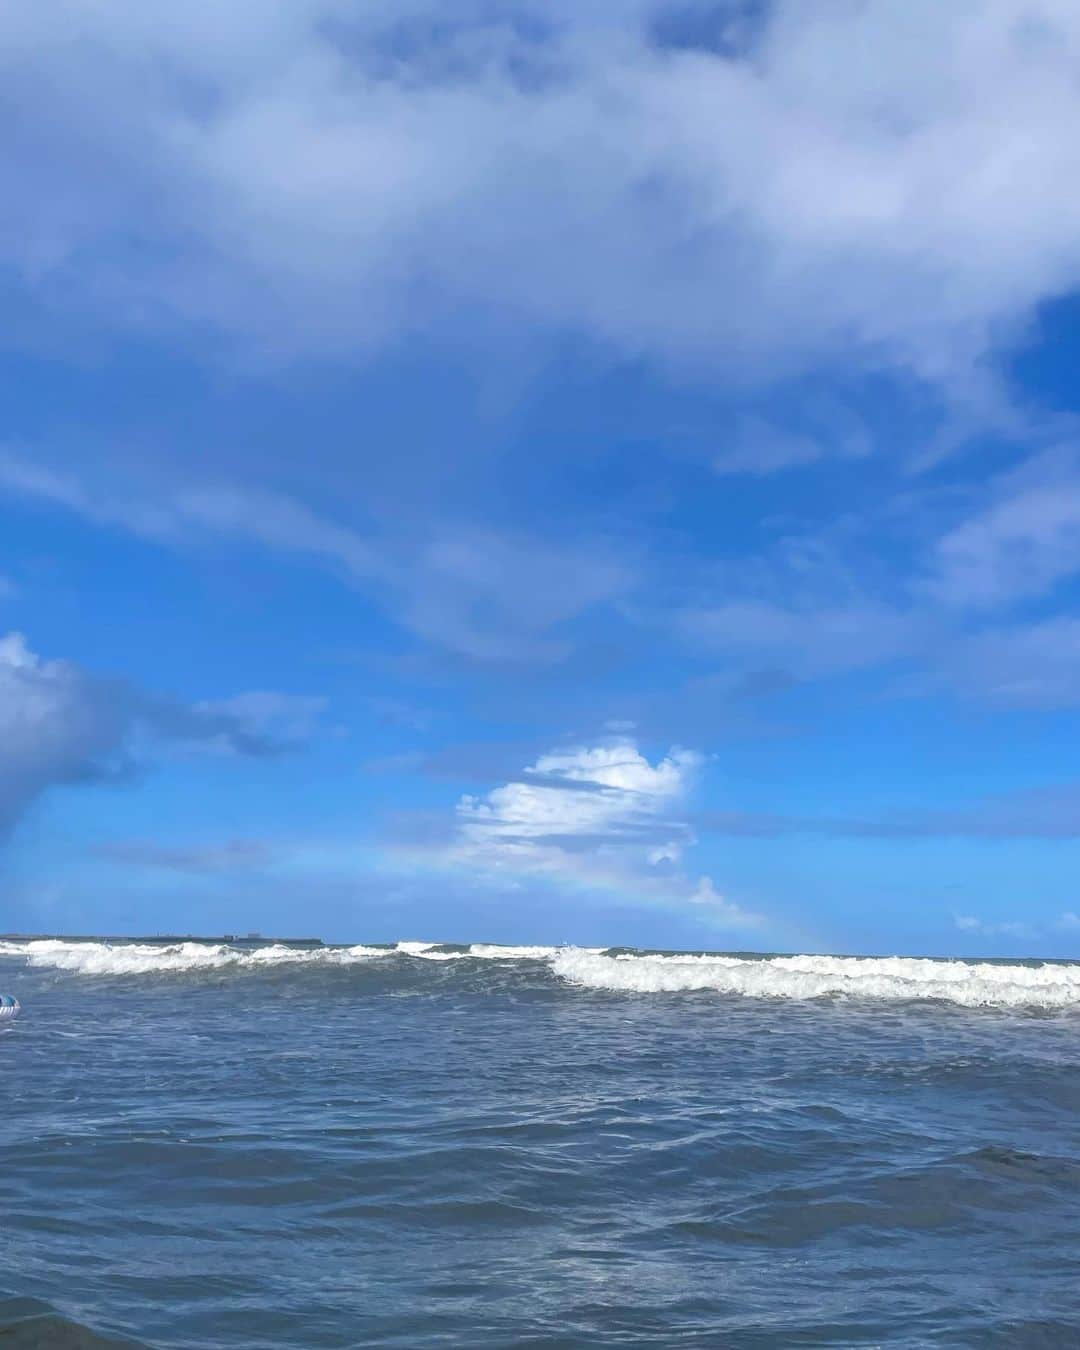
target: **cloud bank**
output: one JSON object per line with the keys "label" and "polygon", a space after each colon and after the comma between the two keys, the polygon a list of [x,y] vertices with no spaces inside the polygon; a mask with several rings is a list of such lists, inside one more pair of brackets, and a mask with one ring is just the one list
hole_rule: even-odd
{"label": "cloud bank", "polygon": [[[653,0],[441,5],[422,0],[386,7],[340,0],[195,0],[168,17],[116,0],[44,0],[6,8],[0,21],[9,212],[0,247],[6,270],[35,301],[125,327],[218,333],[265,350],[356,351],[462,322],[579,332],[626,355],[750,375],[834,359],[894,367],[970,398],[981,383],[980,360],[1016,334],[1038,303],[1080,281],[1080,151],[1071,132],[1080,110],[1075,72],[1080,16],[1067,0],[809,5],[790,0],[764,5]],[[807,451],[792,445],[773,453],[803,459]]]}
{"label": "cloud bank", "polygon": [[[567,338],[622,365],[727,390],[732,401],[706,462],[726,481],[835,462],[859,466],[889,437],[839,395],[861,376],[886,374],[912,423],[936,421],[912,410],[945,405],[959,428],[1003,427],[1025,450],[1046,433],[1017,418],[994,375],[1001,358],[1027,337],[1041,305],[1080,286],[1080,150],[1070,129],[1079,110],[1080,15],[1064,0],[892,5],[598,0],[377,6],[336,0],[195,0],[166,21],[117,0],[46,0],[0,13],[0,68],[11,113],[0,132],[10,179],[0,258],[10,290],[13,341],[60,341],[59,333],[150,337],[248,370],[266,361],[355,372],[413,342],[499,367],[515,344],[553,350]],[[335,445],[247,454],[220,444],[202,461],[166,440],[123,456],[80,444],[79,457],[45,446],[0,462],[0,486],[114,528],[184,548],[212,538],[320,564],[371,599],[418,641],[470,663],[557,664],[574,650],[574,626],[602,608],[615,624],[662,609],[686,646],[735,668],[774,669],[802,680],[906,664],[933,670],[927,685],[996,703],[1055,706],[1076,701],[1075,636],[1063,621],[1013,622],[1013,609],[1055,593],[1080,573],[1076,453],[1063,448],[974,494],[933,533],[910,521],[879,586],[869,562],[881,540],[848,542],[830,577],[787,565],[785,540],[752,541],[777,575],[692,577],[670,598],[649,551],[608,525],[606,501],[580,529],[529,509],[468,444],[443,449],[473,486],[450,504],[416,486],[431,478],[425,453],[408,444],[370,445]],[[558,446],[543,446],[552,479],[574,470]],[[804,378],[797,416],[773,395]],[[926,458],[931,449],[917,437],[895,457]],[[400,474],[383,483],[373,462],[400,461]]]}

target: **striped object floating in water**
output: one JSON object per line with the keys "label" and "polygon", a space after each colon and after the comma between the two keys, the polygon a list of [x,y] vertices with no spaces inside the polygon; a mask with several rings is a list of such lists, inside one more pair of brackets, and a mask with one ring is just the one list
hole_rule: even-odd
{"label": "striped object floating in water", "polygon": [[0,1026],[15,1019],[18,1015],[20,1010],[20,1006],[17,1000],[12,996],[0,994]]}

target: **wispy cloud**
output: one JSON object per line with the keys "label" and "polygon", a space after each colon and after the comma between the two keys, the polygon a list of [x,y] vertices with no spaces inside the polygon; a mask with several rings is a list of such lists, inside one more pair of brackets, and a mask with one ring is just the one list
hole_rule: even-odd
{"label": "wispy cloud", "polygon": [[683,611],[677,617],[678,630],[686,640],[707,651],[806,676],[814,676],[875,667],[910,654],[925,623],[919,616],[868,601],[834,605],[778,603],[772,601],[734,598],[721,603]]}
{"label": "wispy cloud", "polygon": [[692,819],[700,832],[731,837],[777,837],[795,835],[892,841],[964,838],[988,841],[1018,839],[1069,840],[1080,839],[1080,783],[1061,783],[984,797],[974,803],[957,807],[901,808],[871,816],[788,815],[765,812],[715,811],[699,812]]}
{"label": "wispy cloud", "polygon": [[801,400],[810,407],[797,407],[794,415],[781,422],[774,411],[771,415],[750,411],[738,413],[713,460],[713,468],[718,474],[762,476],[789,469],[805,467],[827,458],[853,460],[868,457],[874,451],[874,439],[856,411],[835,399],[827,399],[819,393],[813,400]]}
{"label": "wispy cloud", "polygon": [[282,493],[258,486],[179,485],[168,476],[119,491],[109,477],[99,481],[44,469],[10,449],[0,454],[0,491],[69,510],[90,521],[165,544],[191,548],[212,539],[267,548],[315,561],[335,573],[347,584],[368,592],[412,634],[467,659],[496,664],[559,662],[572,648],[564,629],[592,607],[615,600],[629,589],[635,573],[632,558],[601,539],[588,543],[555,542],[524,531],[445,520],[414,522],[411,530],[402,527],[359,530]]}
{"label": "wispy cloud", "polygon": [[694,602],[674,609],[671,624],[689,650],[710,654],[736,669],[752,666],[776,670],[804,680],[871,671],[888,679],[887,692],[894,695],[944,695],[999,706],[1046,708],[1075,706],[1080,695],[1080,637],[1070,609],[1060,610],[1080,574],[1080,459],[1073,445],[1023,456],[1019,465],[989,479],[931,497],[932,513],[918,493],[908,508],[861,516],[852,528],[821,529],[818,535],[785,534],[752,559],[736,559],[696,583]]}
{"label": "wispy cloud", "polygon": [[1039,927],[1025,921],[986,921],[976,916],[968,915],[955,915],[954,919],[955,927],[962,932],[975,936],[987,938],[1011,938],[1021,940],[1029,940],[1038,936],[1041,931]]}
{"label": "wispy cloud", "polygon": [[1080,620],[1064,616],[1026,622],[997,624],[956,640],[944,651],[939,676],[961,694],[996,706],[1051,709],[1076,707],[1080,702]]}
{"label": "wispy cloud", "polygon": [[1041,919],[996,919],[988,920],[973,914],[954,914],[954,926],[960,931],[975,937],[990,939],[1010,939],[1027,942],[1048,941],[1062,934],[1075,934],[1080,931],[1080,917],[1074,911],[1065,911],[1055,918]]}
{"label": "wispy cloud", "polygon": [[1019,469],[1009,472],[991,485],[990,499],[981,509],[949,530],[935,545],[930,595],[951,607],[992,610],[1019,600],[1047,595],[1057,584],[1080,573],[1080,459],[1073,449],[1063,449],[1035,457]]}
{"label": "wispy cloud", "polygon": [[182,873],[216,873],[262,869],[273,863],[279,855],[264,841],[235,839],[221,843],[192,846],[170,846],[147,840],[121,840],[103,844],[95,849],[96,856],[113,863],[127,867],[146,868]]}

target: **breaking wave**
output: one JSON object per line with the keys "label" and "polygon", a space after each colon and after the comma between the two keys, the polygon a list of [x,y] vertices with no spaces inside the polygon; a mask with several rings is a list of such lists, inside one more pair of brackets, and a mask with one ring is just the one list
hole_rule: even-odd
{"label": "breaking wave", "polygon": [[346,948],[301,948],[278,944],[248,949],[194,941],[169,944],[84,942],[55,939],[42,939],[23,942],[0,942],[0,956],[24,957],[28,965],[90,975],[133,975],[209,971],[233,968],[265,968],[289,964],[343,965],[389,955],[390,949],[358,945]]}
{"label": "breaking wave", "polygon": [[996,963],[935,959],[838,957],[814,955],[761,957],[649,953],[598,948],[402,941],[387,945],[297,946],[277,942],[260,945],[183,941],[170,943],[37,939],[0,942],[0,958],[21,959],[27,966],[89,976],[177,975],[267,969],[357,967],[377,963],[387,971],[411,969],[419,975],[424,963],[493,962],[521,963],[521,969],[550,982],[552,974],[568,986],[644,995],[694,991],[768,999],[852,998],[889,1001],[936,1000],[968,1007],[1080,1008],[1080,963]]}
{"label": "breaking wave", "polygon": [[255,947],[240,947],[229,944],[192,941],[169,943],[76,941],[59,939],[42,939],[17,942],[0,942],[0,957],[21,958],[30,966],[87,975],[113,976],[190,973],[292,966],[346,966],[396,956],[425,961],[489,960],[547,960],[559,950],[551,946],[505,946],[494,944],[476,944],[457,947],[432,942],[402,941],[387,946],[301,947],[278,943]]}
{"label": "breaking wave", "polygon": [[471,957],[483,959],[547,959],[555,956],[559,949],[552,946],[501,946],[489,944],[472,944],[468,953]]}
{"label": "breaking wave", "polygon": [[705,990],[750,997],[800,999],[843,996],[891,1001],[940,1000],[968,1007],[1015,1007],[1060,1008],[1080,1005],[1080,964],[1004,964],[905,958],[868,958],[813,956],[743,958],[717,956],[624,954],[604,955],[566,947],[551,959],[556,974],[571,984],[600,990],[647,993]]}
{"label": "breaking wave", "polygon": [[397,942],[393,948],[396,952],[426,960],[445,961],[468,959],[497,960],[531,960],[546,959],[554,956],[559,949],[553,946],[541,946],[531,945],[519,946],[477,943],[449,949],[449,944],[414,942]]}

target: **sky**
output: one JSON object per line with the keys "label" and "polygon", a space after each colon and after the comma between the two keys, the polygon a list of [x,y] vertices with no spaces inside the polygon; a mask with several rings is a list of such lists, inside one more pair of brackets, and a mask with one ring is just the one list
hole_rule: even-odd
{"label": "sky", "polygon": [[41,0],[0,10],[3,346],[0,350],[0,930],[67,933],[250,932],[329,939],[613,943],[672,949],[1080,956],[1080,9],[1065,0],[777,0],[397,0],[189,0],[183,7],[129,0]]}

